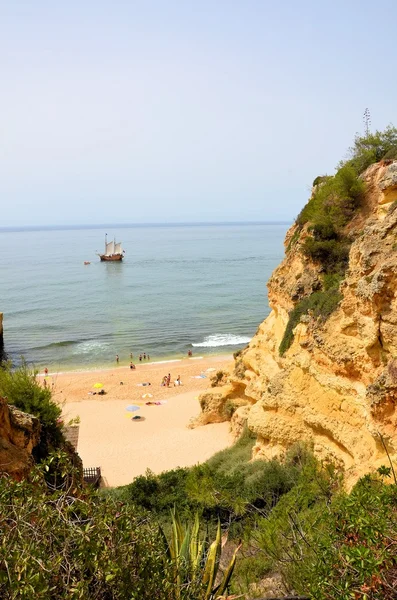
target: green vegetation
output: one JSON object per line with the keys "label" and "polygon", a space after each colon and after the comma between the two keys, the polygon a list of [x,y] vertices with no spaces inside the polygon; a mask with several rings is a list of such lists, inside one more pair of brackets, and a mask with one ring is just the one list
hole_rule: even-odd
{"label": "green vegetation", "polygon": [[[177,556],[170,554],[170,549],[155,521],[134,506],[120,503],[77,485],[72,466],[67,455],[59,453],[33,469],[29,480],[17,482],[5,476],[0,477],[0,530],[2,542],[0,546],[0,595],[3,600],[59,599],[134,600],[209,600],[218,596],[215,577],[219,562],[220,546],[220,528],[213,546],[201,541],[200,553],[196,552],[196,564],[193,570],[187,559],[185,535]],[[59,470],[69,475],[49,485],[43,477],[55,457]],[[229,584],[235,560],[235,556],[226,571],[220,593]],[[193,557],[194,543],[193,534],[190,538]]]}
{"label": "green vegetation", "polygon": [[385,131],[356,137],[348,159],[340,164],[335,176],[319,176],[312,182],[315,189],[311,198],[296,219],[297,228],[294,233],[287,248],[287,253],[297,240],[303,227],[307,224],[310,235],[305,240],[302,246],[302,251],[311,261],[318,264],[323,275],[323,289],[321,293],[327,293],[332,297],[328,301],[316,292],[300,301],[291,312],[284,336],[279,349],[280,356],[284,354],[293,341],[293,330],[298,323],[301,316],[313,310],[314,315],[326,319],[337,306],[340,300],[339,285],[346,271],[352,238],[346,233],[346,227],[360,209],[365,192],[365,183],[360,176],[364,170],[377,161],[386,159],[397,158],[397,128],[390,126]]}
{"label": "green vegetation", "polygon": [[[203,465],[137,478],[130,486],[99,493],[83,485],[71,458],[61,450],[54,451],[34,467],[28,480],[17,482],[4,475],[0,479],[0,596],[6,600],[54,599],[141,600],[214,600],[221,595],[247,593],[251,585],[272,572],[280,572],[288,589],[312,596],[313,600],[351,600],[390,600],[394,598],[397,573],[397,485],[385,485],[380,477],[389,477],[392,469],[380,468],[378,476],[367,476],[358,483],[350,496],[343,492],[341,475],[333,467],[319,464],[304,445],[297,445],[287,453],[283,462],[251,460],[254,439],[247,429],[234,446],[216,454]],[[1,372],[2,389],[22,406],[18,391],[36,389],[35,377],[24,370],[10,384],[10,372]],[[51,423],[56,416],[51,410],[51,395],[39,395],[33,402],[28,393],[24,401]],[[225,542],[227,533],[229,537],[225,550],[228,558],[220,563],[221,536]],[[328,307],[319,300],[313,310],[328,311]]]}
{"label": "green vegetation", "polygon": [[277,503],[279,498],[293,487],[300,468],[290,459],[283,465],[276,461],[251,461],[254,438],[247,430],[239,440],[231,447],[216,454],[205,463],[191,468],[177,469],[156,475],[148,471],[145,476],[138,477],[129,485],[107,492],[119,499],[150,511],[163,523],[169,520],[170,511],[175,505],[183,519],[192,520],[197,511],[210,526],[215,526],[219,518],[222,525],[231,526],[236,535],[258,510],[268,510]]}
{"label": "green vegetation", "polygon": [[[293,342],[294,336],[293,330],[298,324],[302,316],[310,313],[314,317],[326,320],[335,309],[341,300],[342,296],[339,290],[339,284],[332,287],[326,287],[325,291],[316,292],[302,299],[294,308],[291,312],[289,318],[282,340],[279,347],[279,352],[281,356],[286,352]],[[337,276],[331,274],[327,281],[338,280]]]}
{"label": "green vegetation", "polygon": [[347,224],[359,207],[365,190],[365,186],[363,181],[359,179],[357,174],[353,167],[349,165],[345,165],[340,168],[334,177],[329,177],[317,187],[312,197],[303,209],[297,219],[297,223],[301,228],[305,223],[309,222],[314,235],[323,240],[337,239],[338,235],[338,229]]}
{"label": "green vegetation", "polygon": [[34,450],[34,455],[37,460],[41,460],[47,456],[51,450],[59,447],[63,440],[63,436],[59,421],[62,411],[60,407],[52,400],[51,390],[47,387],[43,387],[37,379],[37,372],[29,368],[24,361],[19,368],[13,369],[11,363],[4,363],[0,369],[0,396],[7,398],[8,403],[12,404],[22,411],[34,415],[40,420],[41,426],[41,431],[40,444]]}
{"label": "green vegetation", "polygon": [[353,145],[350,149],[350,157],[343,164],[353,167],[357,174],[361,173],[371,165],[382,160],[393,159],[397,159],[397,127],[390,125],[383,131],[375,131],[375,133],[370,133],[366,136],[356,136]]}
{"label": "green vegetation", "polygon": [[177,583],[176,594],[175,598],[181,598],[181,591],[184,586],[190,586],[192,581],[196,580],[198,576],[206,588],[200,596],[204,600],[209,600],[215,596],[220,596],[227,591],[234,570],[237,554],[242,544],[237,546],[229,563],[226,568],[219,584],[215,585],[220,563],[222,538],[220,521],[218,523],[215,537],[206,554],[205,550],[207,546],[206,540],[200,538],[200,521],[197,512],[193,524],[184,528],[178,514],[175,509],[171,513],[171,531],[169,542],[165,532],[161,529],[166,544],[168,559],[167,563],[173,565],[174,579]]}
{"label": "green vegetation", "polygon": [[[349,496],[340,490],[340,479],[332,468],[312,467],[302,471],[301,479],[292,491],[283,497],[268,519],[260,521],[257,542],[259,547],[282,573],[289,588],[310,595],[316,600],[349,600],[353,598],[364,600],[390,600],[395,597],[397,568],[397,486],[384,484],[377,476],[367,476],[360,480]],[[391,470],[383,467],[378,471],[386,473]]]}

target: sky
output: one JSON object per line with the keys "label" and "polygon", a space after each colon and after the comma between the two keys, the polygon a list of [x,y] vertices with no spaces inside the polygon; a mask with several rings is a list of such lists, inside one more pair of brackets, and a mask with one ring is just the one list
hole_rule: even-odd
{"label": "sky", "polygon": [[382,129],[391,123],[397,125],[396,35],[397,1],[385,0],[379,5],[366,0],[238,0],[83,0],[0,0],[0,227],[118,223],[241,221],[291,221],[299,212],[310,194],[311,183],[318,174],[333,173],[338,161],[345,157],[356,133],[364,132],[363,113],[369,107],[372,129]]}

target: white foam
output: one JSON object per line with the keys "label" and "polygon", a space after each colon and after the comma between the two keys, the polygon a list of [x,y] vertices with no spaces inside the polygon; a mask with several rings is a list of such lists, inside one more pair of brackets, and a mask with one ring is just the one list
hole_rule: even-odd
{"label": "white foam", "polygon": [[153,362],[149,363],[143,363],[146,364],[156,364],[154,365],[162,364],[178,362],[179,362],[183,359],[169,359],[171,360],[166,360]]}
{"label": "white foam", "polygon": [[203,342],[197,343],[193,343],[192,346],[197,347],[215,347],[224,346],[237,345],[244,344],[250,342],[251,338],[244,336],[239,336],[231,334],[215,334],[206,337]]}
{"label": "white foam", "polygon": [[80,354],[84,355],[89,354],[98,354],[102,353],[105,349],[109,347],[108,343],[95,340],[88,340],[83,342],[78,343],[72,350],[72,354]]}

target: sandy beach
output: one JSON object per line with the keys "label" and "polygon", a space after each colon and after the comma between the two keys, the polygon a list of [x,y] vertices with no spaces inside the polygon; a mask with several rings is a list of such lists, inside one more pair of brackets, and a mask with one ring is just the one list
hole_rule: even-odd
{"label": "sandy beach", "polygon": [[[65,422],[78,416],[80,420],[79,440],[77,449],[85,467],[101,467],[104,483],[107,487],[129,484],[134,478],[149,469],[157,473],[180,466],[189,466],[205,461],[216,452],[230,445],[232,441],[228,423],[214,424],[192,429],[187,427],[191,419],[199,414],[198,394],[209,387],[209,377],[217,371],[229,367],[232,360],[231,356],[197,357],[159,363],[138,363],[135,371],[123,366],[97,371],[50,373],[46,378],[47,385],[52,386],[54,399],[62,405]],[[161,386],[162,378],[171,373],[171,384],[169,388]],[[174,382],[180,376],[182,386],[174,386]],[[127,406],[139,406],[139,410],[128,411]],[[105,395],[96,394],[101,389],[105,390]],[[131,419],[137,415],[142,416],[140,420]],[[161,404],[145,404],[148,402],[161,402]],[[152,385],[141,386],[144,382]],[[101,388],[93,386],[102,384]]]}

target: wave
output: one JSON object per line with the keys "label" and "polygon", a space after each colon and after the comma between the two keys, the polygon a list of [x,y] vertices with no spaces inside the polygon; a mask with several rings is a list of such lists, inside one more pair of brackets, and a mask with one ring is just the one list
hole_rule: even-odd
{"label": "wave", "polygon": [[215,334],[206,337],[203,342],[197,343],[192,343],[192,347],[212,347],[227,346],[245,344],[250,342],[251,338],[246,336],[239,336],[231,334]]}
{"label": "wave", "polygon": [[97,340],[86,340],[76,344],[78,345],[73,349],[73,354],[99,354],[106,349],[109,348],[109,344],[105,342],[101,342]]}

